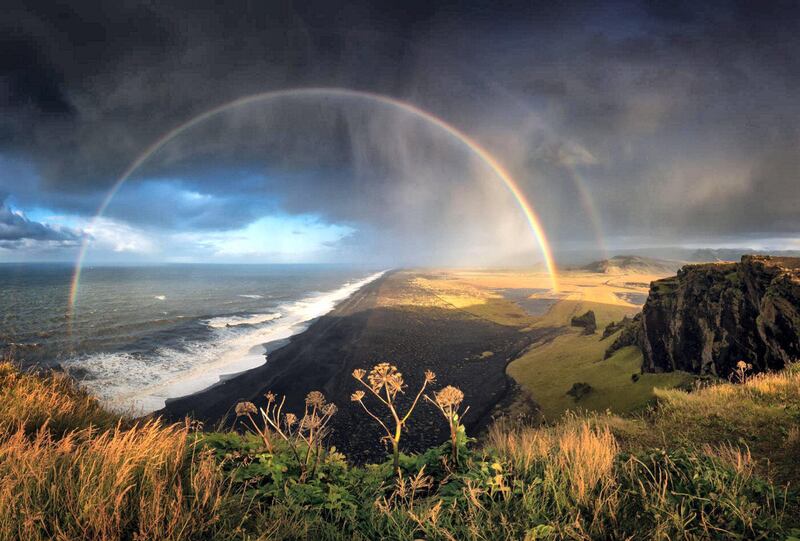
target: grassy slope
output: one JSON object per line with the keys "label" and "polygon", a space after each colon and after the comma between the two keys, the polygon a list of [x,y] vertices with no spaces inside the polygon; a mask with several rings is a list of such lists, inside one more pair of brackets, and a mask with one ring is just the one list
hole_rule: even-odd
{"label": "grassy slope", "polygon": [[629,419],[620,424],[619,437],[628,438],[639,446],[664,446],[671,447],[705,445],[746,446],[757,460],[761,472],[781,483],[790,483],[795,490],[800,486],[800,469],[796,466],[800,457],[800,364],[794,364],[782,372],[751,377],[744,385],[718,384],[690,393],[678,390],[656,389],[658,409],[640,419]]}
{"label": "grassy slope", "polygon": [[[657,374],[642,374],[636,383],[631,376],[640,373],[642,354],[637,348],[630,347],[619,350],[608,360],[603,360],[605,349],[613,342],[615,335],[601,341],[600,330],[610,322],[635,313],[635,309],[622,306],[578,301],[559,301],[536,325],[541,326],[561,326],[567,324],[570,318],[591,309],[595,312],[598,323],[598,334],[583,336],[580,329],[572,329],[548,343],[536,346],[509,365],[508,372],[513,378],[530,391],[547,419],[555,420],[568,410],[579,409],[594,411],[610,410],[619,413],[631,412],[643,407],[654,399],[653,389],[657,387],[669,388],[679,386],[691,380],[690,375],[680,372]],[[589,383],[594,391],[578,401],[565,393],[577,382]]]}
{"label": "grassy slope", "polygon": [[105,411],[98,402],[63,374],[42,376],[18,372],[10,363],[0,361],[0,540],[70,540],[155,539],[172,540],[213,538],[216,533],[232,527],[223,523],[220,516],[228,484],[210,454],[193,452],[189,443],[192,436],[186,425],[167,426],[158,420],[136,422]]}

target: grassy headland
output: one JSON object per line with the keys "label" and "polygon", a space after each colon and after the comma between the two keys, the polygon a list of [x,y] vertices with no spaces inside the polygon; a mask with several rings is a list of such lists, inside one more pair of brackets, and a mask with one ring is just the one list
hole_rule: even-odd
{"label": "grassy headland", "polygon": [[[593,309],[599,328],[637,310],[623,294],[641,291],[647,277],[565,273],[557,298],[548,290],[547,276],[514,272],[406,272],[375,283],[321,319],[272,359],[269,370],[249,372],[177,404],[186,410],[225,414],[240,400],[265,402],[266,420],[255,404],[241,403],[225,429],[188,420],[172,424],[157,418],[138,420],[111,413],[62,374],[22,374],[9,363],[0,364],[0,540],[114,540],[181,539],[248,540],[319,539],[340,540],[651,539],[794,539],[800,534],[800,509],[795,488],[800,481],[800,367],[754,377],[741,384],[722,382],[680,391],[686,374],[638,374],[642,355],[633,347],[601,360],[611,340],[568,326],[572,317]],[[398,394],[398,411],[405,412],[428,368],[439,375],[425,393],[434,398],[448,384],[461,388],[447,395],[471,408],[464,419],[470,436],[487,426],[490,408],[508,389],[505,368],[536,400],[551,423],[543,425],[506,416],[491,424],[478,441],[467,438],[460,416],[446,419],[430,403],[423,398],[401,432],[398,474],[380,439],[381,399],[357,394],[369,378],[356,382],[350,374],[379,360],[396,361],[408,386],[407,395]],[[575,381],[588,384],[593,391],[578,399],[565,393]],[[275,413],[280,397],[263,399],[266,390],[288,395],[283,411]],[[333,410],[310,386],[323,391],[339,407]],[[390,415],[383,418],[394,438]],[[525,289],[524,298],[508,293]],[[361,405],[378,414],[372,419]],[[324,410],[325,420],[312,413]]]}

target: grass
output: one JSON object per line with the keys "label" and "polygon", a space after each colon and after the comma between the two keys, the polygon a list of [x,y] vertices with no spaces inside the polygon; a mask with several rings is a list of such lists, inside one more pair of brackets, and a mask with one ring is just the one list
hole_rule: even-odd
{"label": "grass", "polygon": [[800,455],[800,365],[794,363],[782,372],[763,374],[751,377],[743,385],[718,384],[690,393],[674,389],[656,389],[655,394],[658,401],[658,411],[640,422],[634,439],[645,445],[691,446],[697,442],[713,446],[745,445],[751,450],[763,474],[780,482],[800,486],[800,472],[795,464]]}
{"label": "grass", "polygon": [[191,434],[187,425],[166,426],[157,420],[133,422],[103,410],[97,401],[62,374],[33,375],[19,372],[11,363],[0,363],[0,524],[0,540],[33,540],[185,539],[211,535],[215,532],[229,485],[210,453],[200,452],[191,445]]}
{"label": "grass", "polygon": [[75,430],[56,440],[46,425],[31,438],[24,430],[5,434],[0,441],[0,539],[44,540],[49,539],[156,539],[173,540],[197,537],[213,533],[223,504],[226,483],[210,453],[191,456],[188,443],[188,432],[177,427],[167,427],[155,421],[124,429],[101,430],[87,429]]}
{"label": "grass", "polygon": [[102,408],[97,400],[82,389],[70,378],[64,374],[55,372],[39,375],[20,373],[10,361],[0,362],[0,433],[10,430],[15,431],[21,428],[27,432],[35,431],[46,423],[51,433],[58,435],[77,428],[96,427],[112,427],[121,419]]}
{"label": "grass", "polygon": [[[654,389],[675,387],[684,385],[692,380],[690,375],[680,372],[653,374],[641,374],[642,354],[636,347],[623,348],[608,359],[603,359],[605,350],[613,341],[616,334],[601,341],[601,329],[609,323],[631,313],[630,309],[622,306],[572,301],[562,301],[557,303],[539,324],[544,326],[564,324],[574,315],[583,313],[590,309],[595,312],[598,323],[598,333],[591,335],[582,335],[580,329],[570,329],[564,334],[545,344],[537,345],[509,364],[507,373],[532,394],[546,419],[555,420],[569,410],[603,411],[608,410],[618,413],[629,413],[643,408],[655,399]],[[577,382],[587,383],[593,388],[592,392],[577,401],[566,393]],[[634,373],[639,376],[637,382],[632,379]]]}
{"label": "grass", "polygon": [[[280,440],[269,453],[262,439],[253,434],[193,432],[186,424],[166,425],[157,420],[134,422],[108,414],[61,376],[22,375],[8,364],[0,366],[0,391],[16,411],[4,406],[0,436],[0,540],[77,539],[104,540],[186,539],[257,540],[302,539],[358,540],[377,539],[479,540],[508,539],[789,539],[798,525],[797,497],[784,487],[799,482],[795,464],[800,452],[800,371],[795,365],[782,373],[759,376],[741,385],[722,383],[690,393],[674,390],[656,391],[659,406],[635,417],[601,414],[570,414],[553,426],[535,428],[498,422],[479,446],[460,435],[458,459],[453,459],[449,442],[415,456],[400,455],[398,477],[390,463],[351,466],[341,454],[327,449],[315,475],[304,479],[295,454]],[[48,405],[25,397],[27,393],[52,400]]]}

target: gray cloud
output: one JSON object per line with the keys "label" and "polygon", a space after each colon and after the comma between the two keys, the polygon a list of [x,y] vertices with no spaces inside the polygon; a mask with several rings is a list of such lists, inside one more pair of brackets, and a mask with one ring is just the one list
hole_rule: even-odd
{"label": "gray cloud", "polygon": [[11,209],[8,205],[5,197],[0,197],[0,247],[9,249],[22,248],[29,248],[38,244],[45,245],[52,248],[57,247],[69,247],[77,245],[84,237],[83,233],[67,228],[55,227],[31,220],[22,213]]}
{"label": "gray cloud", "polygon": [[[533,202],[556,245],[593,244],[599,234],[611,240],[636,234],[659,244],[689,239],[796,235],[800,228],[800,194],[797,163],[800,67],[800,8],[792,3],[734,2],[635,2],[510,3],[490,9],[480,2],[464,2],[457,10],[432,2],[307,2],[290,7],[282,2],[228,3],[223,9],[210,2],[100,4],[83,0],[64,8],[30,1],[10,6],[2,20],[0,154],[31,164],[36,174],[36,188],[21,187],[12,177],[0,178],[0,186],[26,203],[91,215],[114,180],[141,151],[165,132],[209,108],[244,95],[293,86],[341,86],[384,93],[413,102],[445,118],[483,143],[508,167]],[[525,228],[500,184],[458,145],[405,116],[367,104],[333,100],[284,100],[235,110],[194,128],[168,145],[139,171],[108,209],[108,216],[143,226],[182,230],[236,229],[269,212],[312,213],[359,229],[347,245],[361,244],[362,252],[387,251],[402,260],[445,252],[465,258],[502,243],[510,251]],[[209,197],[192,200],[187,192]]]}

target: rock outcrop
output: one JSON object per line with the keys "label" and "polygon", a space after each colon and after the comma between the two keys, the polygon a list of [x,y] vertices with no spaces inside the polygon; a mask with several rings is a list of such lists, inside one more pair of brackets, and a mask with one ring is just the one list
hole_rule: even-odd
{"label": "rock outcrop", "polygon": [[800,359],[800,258],[757,256],[744,256],[740,263],[717,263],[684,266],[675,277],[653,282],[641,315],[630,323],[609,349],[631,344],[639,345],[644,355],[643,372],[653,372],[679,370],[727,377],[740,359],[752,363],[754,371],[783,368],[788,362]]}
{"label": "rock outcrop", "polygon": [[612,321],[606,326],[601,336],[601,340],[604,340],[614,334],[618,331],[623,329],[627,327],[631,324],[632,319],[625,315],[622,320],[616,322]]}
{"label": "rock outcrop", "polygon": [[590,310],[579,316],[575,316],[571,318],[571,326],[585,329],[582,334],[587,335],[595,334],[597,328],[596,319],[594,312]]}
{"label": "rock outcrop", "polygon": [[586,396],[592,393],[594,389],[588,383],[582,382],[575,382],[572,386],[566,393],[568,395],[573,397],[575,401],[579,401]]}
{"label": "rock outcrop", "polygon": [[[618,350],[624,347],[634,345],[641,347],[643,334],[642,325],[642,314],[638,313],[635,317],[631,318],[624,317],[622,321],[617,324],[612,323],[605,329],[608,330],[612,326],[617,327],[609,336],[618,330],[622,329],[622,331],[612,343],[605,351],[604,359],[608,359]],[[607,338],[604,331],[604,336],[601,340]]]}

